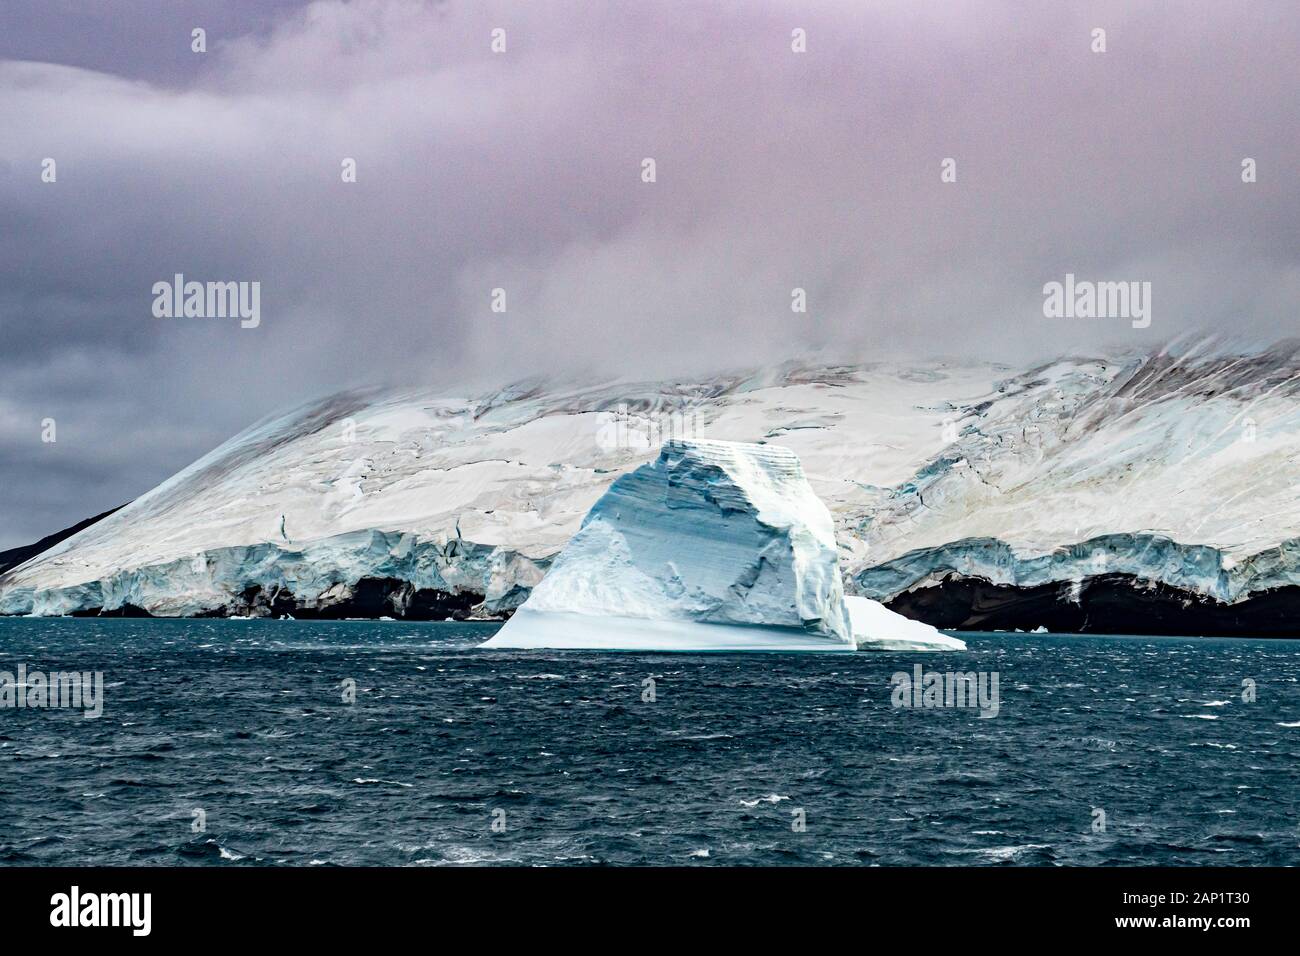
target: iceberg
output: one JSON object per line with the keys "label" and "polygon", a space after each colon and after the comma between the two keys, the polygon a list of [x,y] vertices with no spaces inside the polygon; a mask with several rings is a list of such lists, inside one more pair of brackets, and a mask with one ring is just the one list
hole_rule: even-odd
{"label": "iceberg", "polygon": [[591,509],[579,529],[519,610],[483,647],[655,651],[772,651],[849,652],[877,640],[890,649],[918,649],[953,641],[924,624],[909,621],[866,599],[845,600],[831,513],[813,491],[794,452],[776,446],[703,439],[668,441],[656,460],[617,479]]}

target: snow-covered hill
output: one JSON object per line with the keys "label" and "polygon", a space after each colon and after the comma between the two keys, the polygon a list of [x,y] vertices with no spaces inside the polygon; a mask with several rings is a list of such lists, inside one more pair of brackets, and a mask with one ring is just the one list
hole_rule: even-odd
{"label": "snow-covered hill", "polygon": [[381,391],[342,394],[260,422],[136,501],[0,578],[0,612],[49,614],[139,608],[154,614],[494,615],[518,606],[612,480],[651,459],[664,439],[675,436],[779,443],[797,453],[815,491],[834,514],[847,591],[920,610],[940,582],[975,581],[993,588],[1061,588],[1060,600],[1083,600],[1087,582],[1104,580],[1225,606],[1300,584],[1300,350],[1286,344],[1255,355],[1124,355],[1071,358],[1027,370],[987,364],[814,366],[797,364],[680,384],[616,382],[582,385],[527,383],[487,395]]}

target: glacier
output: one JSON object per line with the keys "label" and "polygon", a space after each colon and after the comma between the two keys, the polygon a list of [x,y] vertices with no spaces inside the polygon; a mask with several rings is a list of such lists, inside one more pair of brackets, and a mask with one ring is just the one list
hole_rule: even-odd
{"label": "glacier", "polygon": [[[810,359],[675,382],[540,380],[469,394],[439,389],[372,389],[342,392],[266,418],[119,510],[0,575],[0,614],[280,615],[506,618],[523,604],[593,506],[617,479],[654,460],[673,435],[784,446],[800,458],[809,485],[831,511],[846,596],[867,598],[943,626],[1039,626],[1038,614],[1074,605],[1092,623],[1102,596],[1139,616],[1148,602],[1233,614],[1254,626],[1266,610],[1278,634],[1290,626],[1300,601],[1300,351],[1291,341],[1264,350],[1230,352],[1210,344],[1060,358],[1025,368],[985,362],[829,362]],[[1009,611],[1001,617],[981,616],[990,595]],[[1026,593],[1036,601],[1017,611],[1011,598]]]}

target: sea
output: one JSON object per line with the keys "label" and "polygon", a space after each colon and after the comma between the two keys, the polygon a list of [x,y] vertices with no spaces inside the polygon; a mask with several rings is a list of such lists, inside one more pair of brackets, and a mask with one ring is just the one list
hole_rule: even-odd
{"label": "sea", "polygon": [[[496,624],[450,623],[0,618],[0,683],[10,674],[10,694],[0,700],[0,865],[400,866],[489,865],[750,865],[907,866],[1293,865],[1300,862],[1300,641],[966,633],[967,653],[692,655],[480,650]],[[98,717],[83,707],[16,707],[17,695],[39,681],[31,674],[75,671],[103,675]],[[957,671],[997,689],[996,708],[970,706],[974,693],[929,706],[903,684],[933,672],[943,688]]]}

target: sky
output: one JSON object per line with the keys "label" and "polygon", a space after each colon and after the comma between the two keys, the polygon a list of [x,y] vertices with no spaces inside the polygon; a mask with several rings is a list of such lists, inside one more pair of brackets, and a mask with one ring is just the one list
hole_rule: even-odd
{"label": "sky", "polygon": [[[1215,2],[727,2],[291,0],[6,0],[0,7],[0,548],[20,545],[139,495],[266,413],[351,386],[395,383],[471,389],[532,375],[607,374],[669,379],[817,354],[853,359],[1033,361],[1106,347],[1147,348],[1201,330],[1269,341],[1295,335],[1300,289],[1300,6],[1289,0],[1238,5]],[[259,324],[245,329],[237,318],[156,317],[153,286],[180,273],[190,280],[260,283]],[[1150,320],[1045,316],[1043,285],[1066,278],[1151,283]]]}

